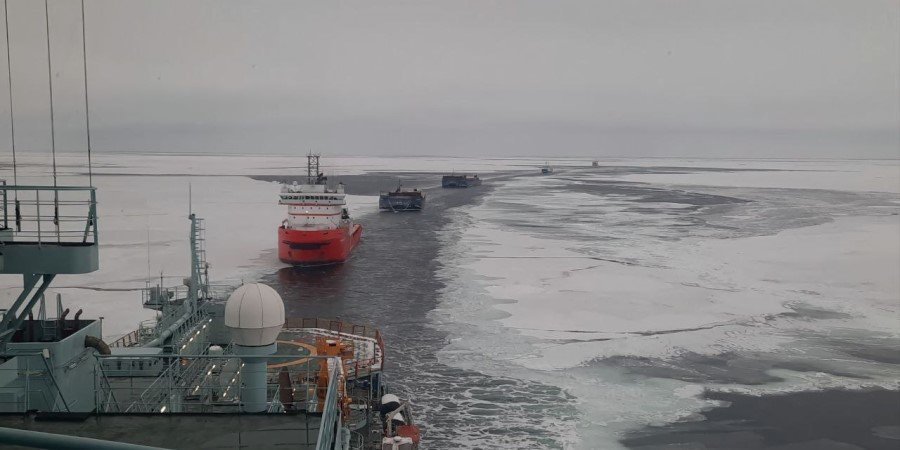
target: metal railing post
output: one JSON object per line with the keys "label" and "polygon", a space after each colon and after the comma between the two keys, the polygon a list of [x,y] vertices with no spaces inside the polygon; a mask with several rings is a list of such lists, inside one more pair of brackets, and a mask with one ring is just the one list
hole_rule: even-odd
{"label": "metal railing post", "polygon": [[99,416],[100,412],[101,395],[98,386],[97,371],[97,367],[100,361],[95,361],[95,363],[93,366],[93,379],[95,398],[95,406],[94,410]]}
{"label": "metal railing post", "polygon": [[25,392],[24,407],[23,412],[29,410],[30,385],[30,373],[28,363],[29,358],[24,358],[25,364]]}
{"label": "metal railing post", "polygon": [[[6,189],[3,189],[2,196],[3,194],[3,227],[4,229],[8,228],[8,194]],[[4,186],[6,185],[6,180],[0,180],[0,184]]]}
{"label": "metal railing post", "polygon": [[98,237],[98,218],[96,206],[96,190],[91,188],[90,195],[91,199],[90,210],[90,218],[92,222],[93,226],[93,242],[95,243],[99,242]]}
{"label": "metal railing post", "polygon": [[[61,400],[65,409],[65,412],[70,412],[70,409],[68,403],[65,398],[62,391],[57,383],[47,359],[42,356],[41,359],[46,369],[51,382],[56,390],[60,400]],[[54,397],[54,403],[53,407],[56,408],[56,400]]]}
{"label": "metal railing post", "polygon": [[40,203],[40,197],[39,192],[40,192],[37,188],[35,191],[36,200],[35,204],[36,204],[37,227],[37,231],[38,245],[41,246],[41,226]]}
{"label": "metal railing post", "polygon": [[58,243],[61,242],[61,238],[59,214],[59,191],[54,189],[54,212],[53,221],[56,229],[57,241]]}

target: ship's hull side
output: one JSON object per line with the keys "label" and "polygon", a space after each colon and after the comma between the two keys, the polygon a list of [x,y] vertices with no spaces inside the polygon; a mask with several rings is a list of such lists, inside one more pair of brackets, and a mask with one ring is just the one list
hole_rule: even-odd
{"label": "ship's hull side", "polygon": [[278,228],[278,244],[279,258],[282,262],[298,266],[307,266],[337,264],[346,261],[354,248],[358,245],[362,234],[362,226],[358,224],[353,224],[348,227],[325,230],[302,230],[288,229],[283,226]]}
{"label": "ship's hull side", "polygon": [[481,185],[481,179],[476,177],[446,175],[442,177],[442,188],[465,188],[477,186]]}
{"label": "ship's hull side", "polygon": [[379,209],[386,211],[421,211],[424,206],[424,197],[406,196],[392,196],[383,194],[379,198]]}

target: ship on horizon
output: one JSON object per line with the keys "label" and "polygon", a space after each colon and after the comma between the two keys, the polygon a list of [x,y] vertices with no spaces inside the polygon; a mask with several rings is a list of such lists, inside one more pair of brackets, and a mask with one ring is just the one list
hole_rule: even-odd
{"label": "ship on horizon", "polygon": [[327,186],[327,177],[320,171],[319,160],[321,155],[309,153],[307,157],[307,177],[305,184],[284,185],[280,194],[279,204],[288,206],[288,214],[278,229],[278,255],[282,262],[298,266],[309,266],[335,264],[345,262],[359,242],[363,231],[362,226],[353,222],[347,210],[343,183],[339,183],[333,190]]}

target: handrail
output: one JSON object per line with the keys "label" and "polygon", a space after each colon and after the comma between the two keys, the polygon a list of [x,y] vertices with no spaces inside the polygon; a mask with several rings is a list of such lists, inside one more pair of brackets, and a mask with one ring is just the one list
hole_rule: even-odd
{"label": "handrail", "polygon": [[68,191],[83,191],[87,190],[92,191],[96,191],[97,188],[93,186],[74,186],[70,185],[62,186],[36,185],[12,185],[0,184],[0,190],[24,191],[31,190],[45,190]]}
{"label": "handrail", "polygon": [[[97,244],[98,232],[96,200],[96,188],[92,186],[62,186],[10,185],[0,182],[0,209],[2,209],[2,229],[9,229],[12,221],[14,225],[14,234],[4,237],[2,243],[29,243],[35,241],[39,244],[68,244],[77,243],[91,245]],[[17,192],[12,200],[8,194],[9,191]]]}
{"label": "handrail", "polygon": [[308,318],[287,318],[284,325],[284,329],[320,329],[340,334],[360,336],[364,338],[374,340],[375,348],[371,359],[348,361],[345,365],[347,372],[355,378],[361,374],[366,375],[372,373],[372,367],[377,366],[383,369],[386,355],[383,337],[379,329],[369,326],[349,323],[336,319]]}
{"label": "handrail", "polygon": [[330,450],[336,448],[338,444],[336,434],[340,426],[341,416],[340,400],[338,397],[338,385],[341,383],[340,378],[340,359],[336,358],[336,362],[329,378],[321,419],[319,431],[316,442],[316,450]]}

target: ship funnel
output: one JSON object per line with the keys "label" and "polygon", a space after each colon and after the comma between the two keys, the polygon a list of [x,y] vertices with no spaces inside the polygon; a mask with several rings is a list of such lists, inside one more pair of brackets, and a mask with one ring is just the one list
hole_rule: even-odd
{"label": "ship funnel", "polygon": [[267,410],[267,385],[266,358],[259,356],[272,355],[276,350],[276,339],[285,322],[284,304],[279,294],[269,286],[257,283],[241,285],[230,295],[225,308],[225,325],[229,330],[235,346],[235,353],[241,356],[243,365],[241,372],[242,387],[241,392],[242,412],[261,412]]}

